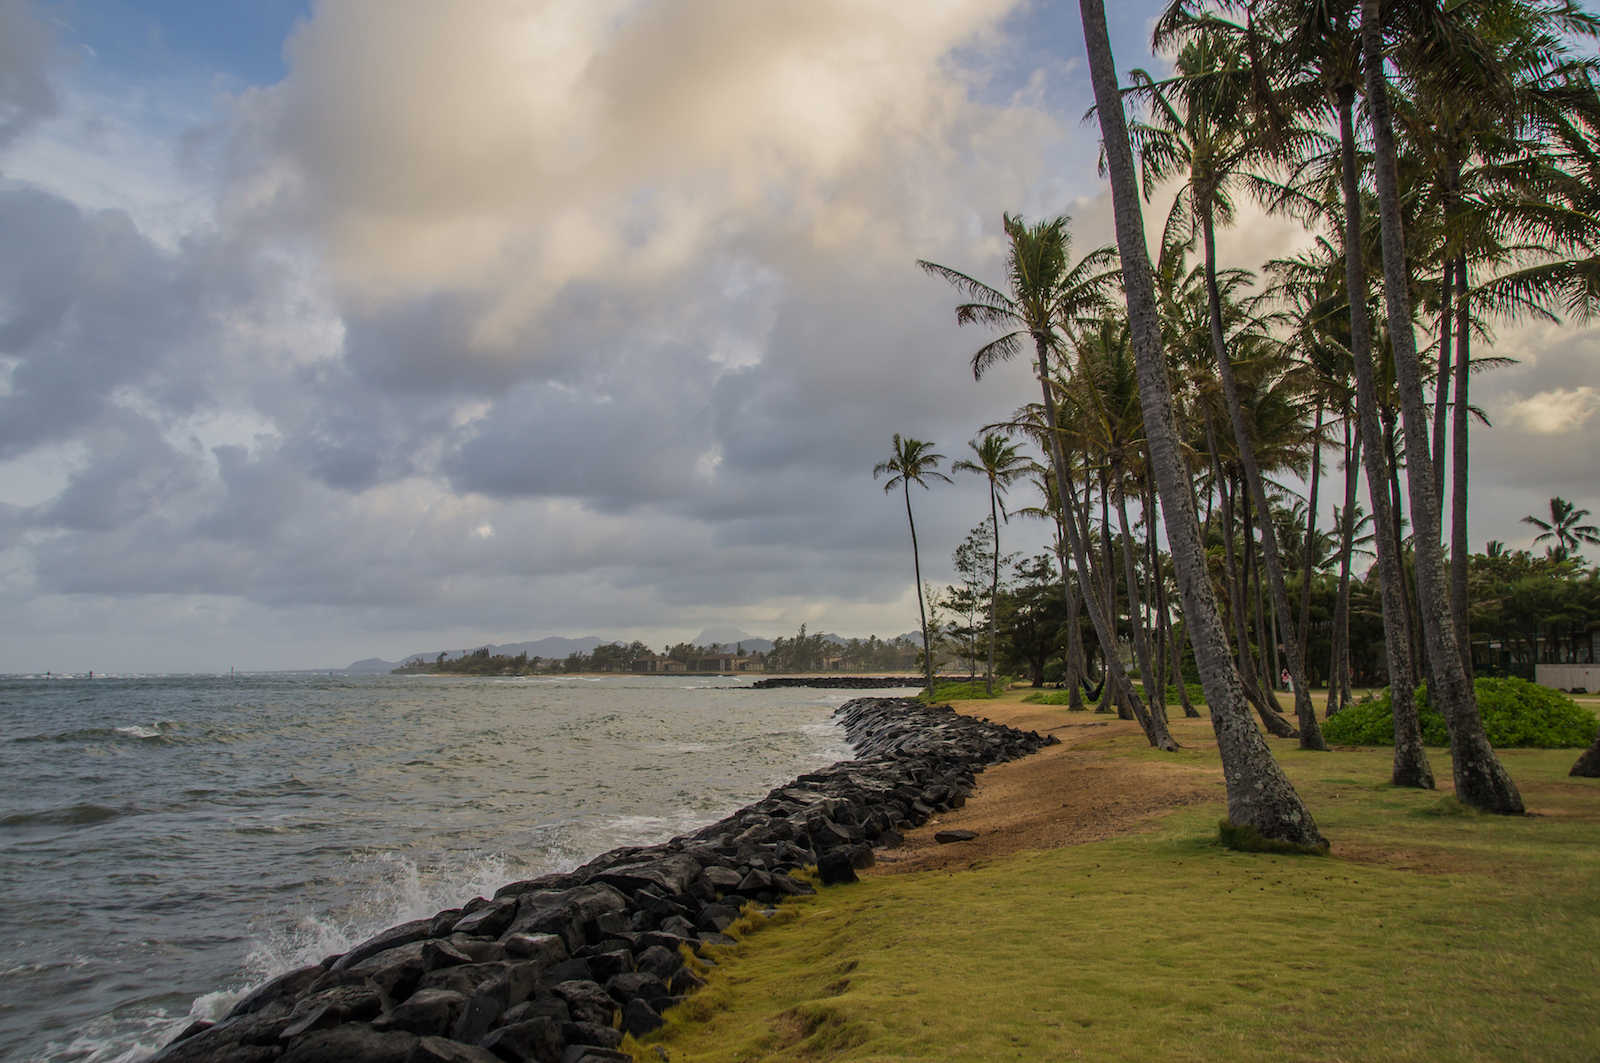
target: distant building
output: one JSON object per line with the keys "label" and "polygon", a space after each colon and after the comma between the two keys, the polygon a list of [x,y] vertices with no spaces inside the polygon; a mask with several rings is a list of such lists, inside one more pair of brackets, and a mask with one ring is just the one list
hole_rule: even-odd
{"label": "distant building", "polygon": [[632,670],[636,672],[658,673],[679,672],[684,672],[689,669],[686,663],[663,655],[651,654],[646,656],[634,659],[631,663]]}

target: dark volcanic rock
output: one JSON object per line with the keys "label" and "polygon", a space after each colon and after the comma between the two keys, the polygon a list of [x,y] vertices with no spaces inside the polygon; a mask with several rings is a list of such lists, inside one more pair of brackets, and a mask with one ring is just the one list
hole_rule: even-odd
{"label": "dark volcanic rock", "polygon": [[854,869],[852,855],[848,850],[839,849],[823,854],[819,859],[818,868],[820,879],[825,886],[829,886],[850,883],[859,881]]}
{"label": "dark volcanic rock", "polygon": [[479,1042],[493,1027],[504,1009],[503,1004],[493,994],[480,992],[470,998],[450,1034],[452,1040],[473,1044]]}
{"label": "dark volcanic rock", "polygon": [[280,1059],[286,1063],[405,1063],[418,1042],[416,1035],[403,1032],[378,1032],[366,1024],[349,1023],[331,1029],[310,1034],[294,1043]]}
{"label": "dark volcanic rock", "polygon": [[626,1005],[630,1000],[639,999],[654,1002],[671,995],[663,981],[654,974],[636,972],[614,976],[604,987],[618,1005]]}
{"label": "dark volcanic rock", "polygon": [[497,937],[509,927],[518,910],[518,899],[511,897],[493,900],[482,909],[462,917],[454,925],[454,932],[478,936]]}
{"label": "dark volcanic rock", "polygon": [[542,973],[539,980],[541,984],[554,985],[561,982],[577,980],[582,981],[593,981],[593,971],[585,959],[571,959],[555,965]]}
{"label": "dark volcanic rock", "polygon": [[424,919],[410,922],[389,929],[364,942],[344,955],[334,966],[335,970],[348,969],[380,953],[421,940],[429,937],[433,919]]}
{"label": "dark volcanic rock", "polygon": [[978,837],[977,833],[969,830],[961,830],[943,830],[935,833],[934,838],[940,845],[973,840]]}
{"label": "dark volcanic rock", "polygon": [[570,1022],[563,1025],[561,1029],[562,1036],[569,1046],[574,1045],[592,1046],[607,1049],[616,1049],[620,1046],[623,1035],[621,1031],[608,1026],[584,1022]]}
{"label": "dark volcanic rock", "polygon": [[505,1063],[552,1063],[559,1058],[566,1045],[560,1032],[560,1023],[547,1016],[540,1016],[529,1020],[504,1026],[483,1038],[479,1043]]}
{"label": "dark volcanic rock", "polygon": [[653,946],[639,953],[636,959],[636,967],[639,972],[652,975],[663,981],[669,979],[674,972],[683,966],[683,960],[675,949],[670,949],[660,946]]}
{"label": "dark volcanic rock", "polygon": [[617,1005],[603,987],[592,981],[574,980],[559,983],[552,987],[552,992],[567,1004],[572,1021],[609,1027]]}
{"label": "dark volcanic rock", "polygon": [[259,1011],[277,1000],[299,994],[324,973],[325,968],[321,964],[298,969],[279,976],[257,988],[235,1004],[224,1018],[229,1019]]}
{"label": "dark volcanic rock", "polygon": [[500,1059],[487,1049],[474,1044],[466,1044],[441,1037],[422,1037],[405,1063],[500,1063]]}
{"label": "dark volcanic rock", "polygon": [[551,934],[513,933],[505,938],[501,944],[509,956],[539,964],[541,969],[551,967],[568,959],[568,951],[563,939]]}
{"label": "dark volcanic rock", "polygon": [[442,989],[421,989],[372,1024],[375,1030],[400,1030],[423,1036],[438,1036],[450,1031],[465,1008],[468,999],[463,993]]}
{"label": "dark volcanic rock", "polygon": [[666,1022],[647,1001],[641,998],[637,998],[630,1001],[624,1009],[621,1021],[621,1030],[637,1038],[663,1026]]}
{"label": "dark volcanic rock", "polygon": [[165,1063],[219,1063],[236,1059],[274,1059],[281,1050],[280,1034],[290,1023],[289,1009],[279,1002],[251,1014],[224,1021],[168,1046],[155,1058]]}

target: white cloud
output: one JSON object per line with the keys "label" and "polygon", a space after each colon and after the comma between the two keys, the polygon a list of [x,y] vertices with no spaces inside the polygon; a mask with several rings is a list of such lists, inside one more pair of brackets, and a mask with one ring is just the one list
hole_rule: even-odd
{"label": "white cloud", "polygon": [[1560,388],[1541,392],[1525,398],[1514,392],[1507,395],[1499,406],[1500,417],[1508,426],[1539,435],[1558,435],[1579,431],[1600,406],[1600,390],[1586,385],[1570,389]]}

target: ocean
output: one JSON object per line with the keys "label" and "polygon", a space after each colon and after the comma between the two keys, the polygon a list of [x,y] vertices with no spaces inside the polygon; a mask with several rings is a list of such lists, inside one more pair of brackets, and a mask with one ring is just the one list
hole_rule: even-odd
{"label": "ocean", "polygon": [[727,814],[804,771],[851,756],[831,712],[853,693],[800,689],[752,690],[749,680],[643,676],[490,678],[257,674],[0,678],[0,909],[10,930],[0,937],[0,1061],[131,1063],[147,1057],[193,1017],[216,1017],[251,987],[284,971],[344,950],[382,928],[462,903],[510,881],[569,868],[618,845],[658,842]]}

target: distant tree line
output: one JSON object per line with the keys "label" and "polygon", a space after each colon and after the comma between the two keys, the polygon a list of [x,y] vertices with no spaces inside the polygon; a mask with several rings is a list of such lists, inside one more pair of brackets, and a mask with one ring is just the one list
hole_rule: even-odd
{"label": "distant tree line", "polygon": [[[819,634],[808,634],[804,623],[793,638],[776,638],[769,652],[746,651],[742,645],[675,643],[658,655],[642,641],[603,643],[589,652],[575,651],[564,658],[542,658],[537,656],[493,654],[485,647],[452,658],[447,651],[430,660],[418,655],[392,670],[394,674],[519,675],[602,672],[729,671],[724,667],[701,667],[731,657],[738,663],[751,665],[736,670],[775,672],[904,670],[917,664],[915,643],[904,637],[885,640],[874,635],[841,643]],[[662,668],[662,659],[682,665],[681,669]]]}

